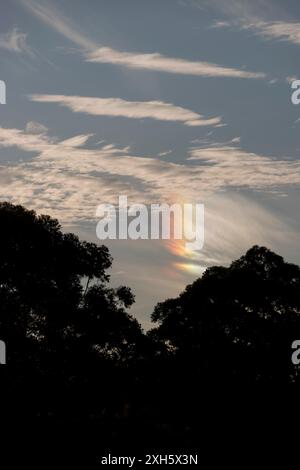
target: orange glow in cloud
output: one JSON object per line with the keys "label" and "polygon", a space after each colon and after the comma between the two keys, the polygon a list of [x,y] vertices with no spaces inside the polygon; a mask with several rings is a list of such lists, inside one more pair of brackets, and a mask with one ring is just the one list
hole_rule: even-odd
{"label": "orange glow in cloud", "polygon": [[177,261],[172,263],[172,267],[177,270],[196,275],[202,275],[206,268],[206,267],[200,265],[195,262],[195,253],[192,251],[186,248],[186,240],[168,240],[166,244],[168,250],[178,258],[182,258],[182,261]]}
{"label": "orange glow in cloud", "polygon": [[[186,242],[188,242],[184,239],[177,239],[165,240],[165,243],[168,250],[170,252],[177,257],[183,259],[181,262],[173,262],[171,266],[177,270],[192,274],[197,275],[202,275],[206,268],[195,262],[196,252],[191,250],[186,247]],[[185,213],[183,224],[184,222],[184,227],[193,224],[193,221],[188,219]],[[172,216],[170,221],[171,227],[171,233],[173,233],[172,226],[174,221]],[[182,202],[179,203],[183,206]]]}
{"label": "orange glow in cloud", "polygon": [[174,263],[174,265],[177,269],[199,276],[203,274],[206,269],[207,268],[198,264],[190,263]]}

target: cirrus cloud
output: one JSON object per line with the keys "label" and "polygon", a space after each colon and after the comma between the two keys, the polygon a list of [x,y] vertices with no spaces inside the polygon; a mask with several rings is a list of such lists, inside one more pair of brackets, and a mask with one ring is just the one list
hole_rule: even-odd
{"label": "cirrus cloud", "polygon": [[230,67],[204,61],[192,60],[166,56],[158,52],[150,53],[142,53],[123,51],[102,45],[92,40],[88,37],[73,24],[56,9],[46,3],[42,4],[34,0],[21,0],[23,4],[31,13],[48,26],[81,48],[84,58],[88,62],[112,64],[122,66],[131,69],[136,69],[185,75],[192,75],[206,77],[227,77],[249,79],[256,79],[265,78],[267,74],[260,72],[247,71],[240,68]]}
{"label": "cirrus cloud", "polygon": [[48,103],[55,103],[68,108],[77,113],[83,113],[98,116],[124,117],[134,119],[153,118],[151,119],[166,121],[176,121],[181,122],[188,126],[213,126],[221,124],[221,117],[216,117],[205,119],[202,115],[185,108],[184,108],[160,101],[127,101],[120,98],[103,98],[61,95],[40,95],[36,94],[29,97],[33,102]]}
{"label": "cirrus cloud", "polygon": [[264,78],[266,74],[259,72],[253,72],[242,70],[235,68],[221,66],[216,64],[202,61],[191,61],[173,57],[168,57],[158,53],[143,53],[123,52],[107,47],[101,47],[86,53],[86,59],[88,62],[107,63],[124,66],[134,69],[141,69],[185,75],[193,75],[207,77],[221,77],[244,78],[253,79]]}
{"label": "cirrus cloud", "polygon": [[113,145],[105,145],[96,149],[84,147],[89,136],[82,135],[61,141],[51,138],[44,134],[30,134],[18,129],[0,128],[0,147],[5,148],[14,147],[27,152],[33,152],[37,155],[30,161],[0,166],[0,198],[6,199],[53,213],[63,221],[93,219],[96,205],[100,202],[115,202],[116,194],[126,194],[131,198],[141,202],[149,203],[164,201],[171,203],[179,199],[183,201],[199,201],[206,195],[225,190],[240,188],[282,193],[287,187],[300,185],[300,162],[296,160],[278,159],[249,152],[239,147],[226,144],[190,148],[186,161],[179,163],[171,162],[160,158],[131,155],[128,148],[120,149]]}

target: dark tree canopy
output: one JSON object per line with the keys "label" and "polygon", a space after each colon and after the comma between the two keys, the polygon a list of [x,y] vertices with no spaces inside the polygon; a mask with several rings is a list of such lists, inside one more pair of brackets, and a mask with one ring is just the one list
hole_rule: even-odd
{"label": "dark tree canopy", "polygon": [[203,276],[187,287],[177,299],[170,299],[157,305],[151,319],[160,325],[149,334],[166,344],[178,359],[194,365],[199,371],[199,378],[206,380],[216,379],[246,381],[275,381],[286,382],[299,380],[299,370],[291,361],[291,344],[300,335],[300,268],[296,265],[285,262],[282,257],[263,247],[254,246],[243,256],[228,267],[215,266],[207,269]]}
{"label": "dark tree canopy", "polygon": [[[107,247],[81,241],[72,233],[63,233],[57,220],[8,203],[0,203],[0,338],[7,344],[7,365],[0,367],[2,402],[8,405],[9,423],[13,423],[13,440],[19,428],[21,443],[27,434],[27,423],[35,425],[34,457],[55,436],[57,449],[61,444],[68,466],[71,458],[77,463],[77,454],[82,450],[84,468],[90,468],[86,462],[87,454],[95,456],[100,444],[109,452],[113,446],[135,456],[137,449],[155,450],[195,448],[199,451],[199,441],[202,451],[211,443],[215,452],[215,428],[223,426],[222,436],[228,432],[228,421],[243,419],[248,420],[266,410],[270,395],[261,407],[253,405],[253,396],[247,400],[247,406],[237,407],[239,396],[245,401],[245,393],[232,396],[237,385],[262,383],[273,384],[299,383],[300,370],[291,360],[293,341],[300,338],[300,269],[264,247],[255,246],[228,267],[217,266],[207,269],[203,276],[187,287],[180,297],[157,304],[151,319],[158,325],[145,335],[138,322],[127,311],[134,301],[134,296],[128,287],[111,288],[108,272],[112,260]],[[226,397],[225,386],[234,385]],[[66,449],[66,436],[71,445]],[[275,415],[271,406],[270,416]],[[33,437],[29,434],[30,447]]]}
{"label": "dark tree canopy", "polygon": [[129,288],[123,287],[113,289],[106,287],[109,280],[107,271],[113,261],[106,247],[81,241],[74,234],[62,232],[58,221],[44,215],[38,216],[32,211],[4,202],[0,206],[0,338],[6,341],[9,352],[9,359],[12,366],[17,363],[34,365],[38,363],[41,370],[49,372],[49,367],[58,370],[69,362],[74,364],[74,358],[79,356],[87,360],[90,355],[94,358],[112,360],[122,358],[122,362],[132,358],[135,345],[142,336],[140,325],[124,311],[133,304],[134,298]]}

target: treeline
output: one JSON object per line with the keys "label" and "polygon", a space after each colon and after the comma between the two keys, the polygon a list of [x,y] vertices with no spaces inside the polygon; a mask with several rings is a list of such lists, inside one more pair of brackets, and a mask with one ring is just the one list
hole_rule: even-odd
{"label": "treeline", "polygon": [[[51,431],[65,450],[67,435],[73,458],[79,452],[80,444],[93,455],[96,448],[108,449],[125,447],[152,448],[195,448],[199,446],[199,436],[209,441],[215,431],[215,419],[220,427],[232,414],[232,401],[241,399],[240,390],[253,390],[254,386],[276,387],[300,383],[300,368],[291,361],[293,340],[300,339],[300,268],[264,247],[255,246],[228,267],[215,266],[207,269],[203,276],[190,285],[176,298],[159,303],[152,314],[153,330],[144,334],[139,323],[127,311],[135,300],[129,287],[110,288],[107,271],[113,262],[107,248],[79,240],[73,233],[63,233],[57,220],[9,203],[0,203],[0,337],[7,345],[7,366],[0,366],[2,399],[7,405],[11,422],[20,430],[29,422],[41,431],[34,444],[36,453],[42,434]],[[249,403],[242,413],[250,419],[253,407]]]}

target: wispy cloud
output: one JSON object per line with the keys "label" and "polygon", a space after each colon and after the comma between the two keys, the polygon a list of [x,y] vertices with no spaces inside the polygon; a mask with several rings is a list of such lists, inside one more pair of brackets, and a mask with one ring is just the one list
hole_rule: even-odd
{"label": "wispy cloud", "polygon": [[244,21],[249,23],[258,18],[268,21],[268,18],[286,18],[286,2],[270,0],[195,0],[191,0],[190,5],[197,6],[211,11],[215,14],[222,15],[222,17],[216,22],[216,26],[224,24],[223,26],[229,26],[235,19]]}
{"label": "wispy cloud", "polygon": [[240,194],[230,192],[220,195],[215,195],[205,200],[205,243],[203,249],[198,253],[194,253],[189,261],[198,266],[207,266],[228,264],[237,256],[239,256],[252,245],[257,244],[267,246],[276,249],[285,250],[288,244],[300,248],[299,236],[296,225],[289,219],[284,217],[280,218],[276,214],[255,202],[251,197]]}
{"label": "wispy cloud", "polygon": [[51,28],[55,30],[74,43],[80,47],[84,49],[90,50],[96,48],[97,44],[86,37],[85,35],[80,33],[77,28],[73,25],[58,11],[51,4],[51,8],[47,3],[42,4],[34,0],[21,0],[24,6],[25,6],[37,17]]}
{"label": "wispy cloud", "polygon": [[30,134],[21,130],[0,128],[0,147],[14,147],[27,152],[33,152],[37,155],[30,161],[0,166],[0,198],[23,205],[58,218],[64,225],[96,223],[95,210],[99,203],[117,203],[117,194],[127,194],[129,203],[194,202],[205,202],[205,244],[201,253],[181,251],[179,244],[166,244],[162,256],[168,266],[172,265],[172,270],[185,276],[189,273],[194,276],[208,266],[228,262],[254,243],[266,244],[271,247],[299,246],[299,237],[295,228],[241,194],[232,190],[236,188],[259,189],[272,192],[282,190],[291,185],[300,185],[300,161],[275,160],[265,156],[247,152],[238,147],[223,145],[190,149],[189,158],[193,160],[193,165],[168,162],[159,158],[130,155],[128,150],[109,145],[91,149],[84,147],[90,135],[77,135],[61,142],[44,134]]}
{"label": "wispy cloud", "polygon": [[250,29],[254,31],[259,36],[269,40],[273,39],[281,41],[286,41],[300,46],[300,22],[291,22],[279,21],[271,22],[259,21],[255,21],[257,22],[246,23],[241,26],[242,29]]}
{"label": "wispy cloud", "polygon": [[57,95],[31,95],[30,98],[33,101],[43,103],[55,103],[68,108],[77,113],[84,113],[97,116],[105,116],[124,117],[134,119],[151,118],[156,120],[169,121],[176,121],[181,122],[188,126],[212,126],[221,124],[221,117],[214,117],[206,120],[202,115],[184,108],[160,101],[128,101],[118,98],[103,98],[75,96]]}
{"label": "wispy cloud", "polygon": [[48,211],[63,220],[75,221],[93,219],[95,207],[100,202],[115,202],[116,194],[126,194],[134,200],[141,202],[173,202],[179,198],[183,201],[198,201],[210,194],[226,189],[241,188],[268,191],[284,191],[288,186],[300,186],[300,162],[286,159],[281,160],[245,151],[238,146],[218,145],[190,149],[187,160],[181,164],[153,157],[136,156],[129,153],[129,149],[120,149],[111,144],[98,148],[85,148],[89,135],[76,136],[62,142],[42,134],[29,134],[21,130],[0,128],[0,147],[16,147],[27,152],[34,152],[36,155],[31,161],[0,167],[0,197],[24,204],[40,210]]}
{"label": "wispy cloud", "polygon": [[299,45],[300,43],[300,25],[299,18],[291,20],[291,12],[288,6],[288,2],[275,2],[271,0],[261,0],[257,1],[249,0],[195,0],[194,5],[203,6],[204,3],[208,9],[212,9],[219,14],[221,14],[221,18],[219,18],[212,24],[212,28],[235,28],[245,30],[250,30],[257,35],[268,40],[273,40],[285,41]]}
{"label": "wispy cloud", "polygon": [[300,21],[286,21],[280,20],[274,21],[262,20],[260,16],[251,16],[245,11],[241,12],[238,8],[233,19],[226,21],[218,20],[213,23],[211,27],[217,29],[228,28],[232,28],[240,30],[247,30],[251,31],[256,35],[266,40],[273,40],[289,42],[298,45],[300,44]]}
{"label": "wispy cloud", "polygon": [[134,69],[149,70],[174,74],[191,75],[207,77],[226,77],[252,79],[264,78],[265,74],[261,72],[257,72],[247,71],[242,69],[229,67],[203,61],[194,61],[173,57],[169,57],[157,52],[153,53],[147,53],[125,52],[109,47],[105,47],[88,38],[85,34],[79,31],[77,27],[68,20],[59,12],[45,3],[42,5],[33,0],[22,0],[22,3],[37,17],[50,27],[58,32],[81,48],[86,61],[97,63],[108,63]]}
{"label": "wispy cloud", "polygon": [[141,54],[129,52],[123,52],[107,47],[101,47],[86,54],[86,61],[102,63],[111,63],[117,65],[121,65],[135,69],[143,69],[177,74],[203,76],[206,77],[227,77],[256,79],[265,77],[265,73],[255,72],[251,72],[234,68],[230,68],[207,62],[199,61],[191,61],[172,57],[168,57],[158,53],[145,54]]}
{"label": "wispy cloud", "polygon": [[0,34],[0,48],[19,53],[25,52],[29,54],[33,54],[31,50],[27,44],[27,34],[20,32],[17,28],[13,28],[12,30],[6,33],[2,34]]}
{"label": "wispy cloud", "polygon": [[266,244],[271,247],[299,246],[299,238],[292,226],[252,201],[250,197],[245,197],[233,189],[241,188],[274,192],[280,192],[291,186],[300,186],[300,161],[279,160],[245,151],[239,147],[238,138],[232,144],[206,145],[189,149],[187,162],[175,163],[158,158],[133,155],[129,153],[130,149],[107,145],[97,148],[85,148],[89,135],[78,135],[62,141],[43,134],[30,134],[18,129],[0,128],[0,148],[16,147],[20,150],[36,154],[33,160],[0,166],[0,198],[23,205],[58,218],[64,225],[96,223],[95,210],[99,203],[117,203],[117,195],[126,193],[130,204],[137,202],[146,204],[166,202],[205,202],[205,245],[201,253],[180,250],[180,241],[175,244],[166,244],[161,256],[168,266],[172,265],[172,271],[181,276],[196,275],[207,266],[228,262],[254,243]]}

